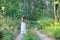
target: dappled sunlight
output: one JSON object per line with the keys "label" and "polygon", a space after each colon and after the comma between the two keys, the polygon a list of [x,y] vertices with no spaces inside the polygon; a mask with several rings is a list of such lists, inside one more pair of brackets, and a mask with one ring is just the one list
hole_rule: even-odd
{"label": "dappled sunlight", "polygon": [[21,34],[21,30],[23,27],[23,29],[25,32],[24,27],[24,26],[21,28],[21,20],[22,16],[25,16],[25,18],[23,22],[25,21],[26,26],[26,30],[27,32],[22,39],[25,40],[39,40],[41,39],[37,36],[42,36],[38,34],[39,35],[35,34],[38,32],[35,33],[35,30],[32,29],[36,28],[37,28],[37,29],[39,32],[40,34],[40,31],[43,37],[43,33],[48,36],[50,37],[57,38],[55,39],[60,40],[60,0],[0,0],[0,40],[13,40],[17,37],[15,36],[18,36],[18,34]]}
{"label": "dappled sunlight", "polygon": [[60,28],[60,24],[56,22],[55,25],[55,29],[56,29]]}

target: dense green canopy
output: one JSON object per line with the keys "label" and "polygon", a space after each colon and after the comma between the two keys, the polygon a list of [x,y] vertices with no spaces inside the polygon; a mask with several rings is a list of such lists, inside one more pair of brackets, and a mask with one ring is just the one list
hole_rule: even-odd
{"label": "dense green canopy", "polygon": [[[38,29],[45,33],[49,35],[51,35],[54,36],[55,38],[60,38],[60,0],[0,0],[0,37],[1,39],[0,40],[13,40],[16,34],[19,33],[21,28],[20,28],[20,23],[22,22],[20,21],[22,16],[24,15],[26,17],[26,23],[27,25],[26,26],[27,26],[27,29],[32,28],[33,27],[34,28],[36,26]],[[55,23],[55,22],[57,22]],[[27,34],[29,34],[27,33]],[[55,20],[56,20],[56,21]],[[28,37],[28,36],[27,37]]]}

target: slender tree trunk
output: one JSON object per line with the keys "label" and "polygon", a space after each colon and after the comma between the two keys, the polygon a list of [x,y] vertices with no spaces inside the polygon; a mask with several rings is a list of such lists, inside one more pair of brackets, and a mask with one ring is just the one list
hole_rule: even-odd
{"label": "slender tree trunk", "polygon": [[57,19],[57,15],[56,4],[55,5],[56,0],[54,0],[54,12],[53,17],[54,15],[54,20],[56,23]]}

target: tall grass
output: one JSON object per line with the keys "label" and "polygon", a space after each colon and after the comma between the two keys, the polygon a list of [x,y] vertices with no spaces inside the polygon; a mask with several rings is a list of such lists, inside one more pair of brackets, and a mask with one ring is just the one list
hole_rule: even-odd
{"label": "tall grass", "polygon": [[40,39],[33,30],[34,29],[29,29],[26,35],[25,34],[22,40],[40,40]]}
{"label": "tall grass", "polygon": [[14,34],[15,36],[17,32],[20,32],[20,20],[15,20],[17,19],[14,20],[13,18],[9,17],[3,17],[1,14],[0,16],[0,40],[13,40],[14,36]]}
{"label": "tall grass", "polygon": [[59,40],[60,38],[60,31],[59,33],[60,29],[60,23],[58,22],[57,21],[55,25],[54,20],[50,19],[46,19],[44,20],[40,20],[40,22],[37,22],[38,29],[44,33],[45,33],[50,36],[53,37],[57,38],[57,40]]}

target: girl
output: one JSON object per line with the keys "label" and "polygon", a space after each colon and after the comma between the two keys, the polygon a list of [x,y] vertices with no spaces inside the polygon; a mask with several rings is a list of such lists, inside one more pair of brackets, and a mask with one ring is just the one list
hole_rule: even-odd
{"label": "girl", "polygon": [[26,26],[25,21],[25,17],[23,16],[21,20],[21,34],[26,34]]}

